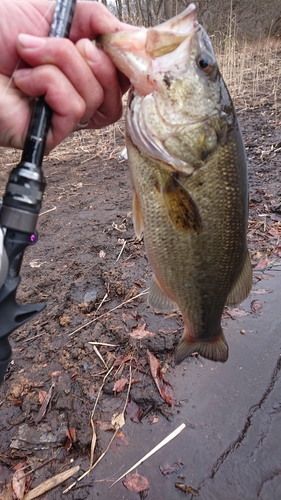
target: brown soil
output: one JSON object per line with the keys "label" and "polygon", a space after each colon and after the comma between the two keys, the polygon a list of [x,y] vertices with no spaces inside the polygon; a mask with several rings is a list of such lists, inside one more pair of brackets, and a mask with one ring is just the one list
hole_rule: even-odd
{"label": "brown soil", "polygon": [[[27,466],[26,471],[34,471],[28,477],[30,489],[70,466],[70,459],[87,471],[89,465],[92,430],[90,418],[103,378],[112,365],[112,371],[105,382],[95,413],[97,440],[94,460],[104,451],[113,432],[104,430],[111,421],[113,414],[122,412],[127,394],[127,387],[119,393],[113,392],[114,383],[121,378],[130,378],[129,369],[131,364],[133,382],[128,399],[138,405],[142,421],[150,425],[160,413],[171,420],[177,407],[171,408],[160,396],[151,376],[146,355],[147,349],[156,354],[168,379],[174,363],[174,350],[182,333],[183,324],[180,315],[157,314],[147,306],[145,292],[150,283],[151,270],[146,258],[143,243],[136,240],[131,219],[131,202],[132,192],[127,163],[117,158],[124,146],[123,125],[116,125],[102,132],[84,132],[75,134],[54,151],[44,162],[44,171],[47,181],[42,212],[38,220],[39,242],[26,251],[21,272],[22,281],[18,293],[18,300],[24,303],[46,301],[47,307],[41,314],[12,334],[13,359],[0,392],[1,416],[0,490],[13,474],[12,467],[19,463]],[[245,142],[249,163],[250,202],[249,243],[253,263],[263,267],[273,265],[281,256],[279,237],[281,233],[280,175],[281,139],[280,102],[270,97],[244,109],[240,103],[236,104]],[[90,498],[89,488],[90,480],[86,478],[79,488],[63,496],[62,492],[72,479],[41,497],[46,499],[71,498]],[[18,152],[2,149],[0,179],[4,190],[9,171],[19,160]],[[137,328],[144,329],[157,335],[134,339],[129,334]],[[41,399],[50,390],[51,397],[45,416],[40,415]],[[104,362],[100,358],[89,341],[114,344],[112,347],[97,345]],[[121,445],[127,430],[118,436]],[[192,363],[197,361],[192,358],[187,362]]]}

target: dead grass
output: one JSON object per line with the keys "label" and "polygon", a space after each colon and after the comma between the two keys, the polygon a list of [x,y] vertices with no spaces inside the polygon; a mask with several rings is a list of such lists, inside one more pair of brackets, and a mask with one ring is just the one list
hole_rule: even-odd
{"label": "dead grass", "polygon": [[280,57],[281,55],[281,41],[273,38],[268,38],[255,42],[239,41],[234,34],[223,40],[218,36],[213,39],[216,55],[220,69],[234,102],[239,101],[243,101],[245,109],[252,106],[254,102],[260,99],[260,105],[264,104],[266,100],[274,101],[276,109],[281,107],[280,99],[281,77]]}

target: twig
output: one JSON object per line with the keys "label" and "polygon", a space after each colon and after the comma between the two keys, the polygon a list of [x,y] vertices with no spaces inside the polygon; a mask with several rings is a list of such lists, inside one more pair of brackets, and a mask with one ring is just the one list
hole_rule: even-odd
{"label": "twig", "polygon": [[118,347],[118,345],[106,343],[100,342],[89,341],[88,343],[94,345],[98,345],[112,347]]}
{"label": "twig", "polygon": [[23,500],[32,500],[37,497],[42,495],[46,492],[60,484],[65,481],[78,471],[81,467],[79,465],[60,473],[45,481],[38,486],[27,493],[23,498]]}
{"label": "twig", "polygon": [[91,445],[90,464],[90,468],[92,466],[93,460],[94,452],[96,441],[96,436],[94,422],[93,418],[97,405],[101,392],[104,386],[106,380],[109,375],[113,369],[114,365],[112,365],[112,366],[107,372],[104,377],[101,385],[95,402],[94,407],[91,413],[90,420],[91,418],[91,424],[93,431],[93,433]]}
{"label": "twig", "polygon": [[39,214],[39,217],[43,215],[52,211],[56,210],[57,208],[55,205],[53,208],[45,211]]}
{"label": "twig", "polygon": [[95,345],[93,345],[94,351],[95,351],[97,355],[100,359],[106,368],[108,368],[101,354]]}
{"label": "twig", "polygon": [[183,423],[156,446],[133,466],[121,476],[111,485],[110,485],[108,489],[112,487],[124,477],[133,470],[141,464],[147,459],[151,456],[157,451],[164,446],[178,435],[178,434],[187,426]]}
{"label": "twig", "polygon": [[95,312],[96,313],[101,307],[108,296],[108,293],[106,293],[103,298],[101,302],[97,308]]}
{"label": "twig", "polygon": [[[62,492],[65,493],[69,492],[76,484],[80,481],[90,473],[98,464],[107,453],[112,443],[118,432],[125,422],[124,416],[127,405],[132,381],[131,366],[130,367],[130,377],[127,394],[126,399],[122,413],[115,419],[115,430],[113,435],[109,442],[107,447],[105,451],[101,455],[94,464],[91,465],[87,471],[83,474],[74,482],[66,489]],[[111,371],[113,367],[107,373],[104,378],[96,400],[94,408],[91,414],[91,424],[94,429],[93,415],[96,407],[97,401],[101,392],[101,390],[107,377]],[[93,459],[92,454],[92,445],[91,448],[91,464]],[[96,434],[94,430],[95,441],[96,439]]]}
{"label": "twig", "polygon": [[93,323],[93,322],[97,321],[108,314],[128,303],[143,295],[147,294],[149,290],[149,288],[147,288],[147,289],[133,297],[127,300],[110,310],[95,318],[89,322],[81,326],[72,332],[67,335],[71,336],[74,335],[74,334]]}
{"label": "twig", "polygon": [[117,258],[115,262],[115,263],[118,262],[118,261],[120,258],[124,249],[126,244],[126,240],[124,240],[124,242]]}

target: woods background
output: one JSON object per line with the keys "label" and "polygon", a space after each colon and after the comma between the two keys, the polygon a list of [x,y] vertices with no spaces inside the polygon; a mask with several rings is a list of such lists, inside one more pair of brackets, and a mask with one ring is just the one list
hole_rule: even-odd
{"label": "woods background", "polygon": [[[199,19],[210,35],[220,35],[224,36],[231,32],[248,39],[255,39],[266,36],[281,36],[281,0],[202,0],[193,2],[197,5],[198,11]],[[189,0],[99,0],[105,5],[121,20],[136,25],[150,26],[158,24],[172,17],[185,9],[190,2]]]}

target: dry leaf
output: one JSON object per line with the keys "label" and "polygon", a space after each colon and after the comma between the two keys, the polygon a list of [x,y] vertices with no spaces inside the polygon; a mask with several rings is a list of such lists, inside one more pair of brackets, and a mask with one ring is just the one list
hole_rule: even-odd
{"label": "dry leaf", "polygon": [[114,383],[113,391],[118,392],[122,392],[123,390],[129,382],[127,378],[122,378],[118,380]]}
{"label": "dry leaf", "polygon": [[267,256],[266,256],[262,258],[261,258],[258,263],[254,266],[254,270],[263,270],[268,266],[269,262],[269,260]]}
{"label": "dry leaf", "polygon": [[143,323],[136,328],[129,334],[132,338],[140,340],[146,337],[153,337],[157,334],[145,330],[146,325],[147,324]]}
{"label": "dry leaf", "polygon": [[118,432],[115,438],[115,442],[116,446],[128,446],[129,444],[129,440],[125,434],[121,431],[119,432]]}
{"label": "dry leaf", "polygon": [[14,500],[13,490],[11,482],[7,483],[6,483],[3,490],[1,491],[0,496],[0,500]]}
{"label": "dry leaf", "polygon": [[64,448],[67,450],[65,451],[69,451],[74,443],[76,442],[76,432],[75,428],[69,428],[66,430],[67,440],[64,446]]}
{"label": "dry leaf", "polygon": [[126,412],[129,417],[133,422],[138,423],[140,422],[142,413],[140,408],[139,407],[134,401],[130,401],[127,406],[126,408]]}
{"label": "dry leaf", "polygon": [[199,490],[195,489],[188,485],[184,483],[175,483],[175,487],[181,491],[182,491],[186,493],[191,493],[189,494],[195,495],[199,494]]}
{"label": "dry leaf", "polygon": [[56,371],[55,371],[51,373],[50,372],[50,377],[55,377],[61,374],[63,372],[60,370]]}
{"label": "dry leaf", "polygon": [[184,468],[184,464],[183,463],[179,461],[174,464],[169,466],[159,466],[159,468],[162,474],[168,478],[172,477],[173,475],[178,474],[178,472]]}
{"label": "dry leaf", "polygon": [[[52,395],[52,392],[54,385],[52,385],[49,390],[48,392],[44,391],[39,391],[39,402],[41,398],[42,400],[41,407],[37,415],[34,419],[34,421],[37,425],[40,422],[45,415],[47,410],[48,405]],[[41,396],[40,394],[41,392]]]}
{"label": "dry leaf", "polygon": [[252,289],[251,292],[251,294],[255,294],[262,295],[266,294],[274,292],[272,291],[274,290],[262,289]]}
{"label": "dry leaf", "polygon": [[137,473],[133,474],[128,474],[125,478],[123,482],[124,485],[128,490],[136,492],[141,492],[149,489],[149,483],[147,479],[143,476],[142,476]]}
{"label": "dry leaf", "polygon": [[67,326],[70,322],[70,317],[68,316],[62,316],[59,321],[61,327],[62,326]]}
{"label": "dry leaf", "polygon": [[25,489],[26,483],[26,477],[24,472],[21,468],[15,472],[13,476],[12,481],[13,496],[14,500],[22,500],[24,496]]}
{"label": "dry leaf", "polygon": [[114,365],[112,366],[117,367],[118,367],[123,364],[127,362],[128,361],[130,361],[132,357],[130,356],[132,355],[122,355],[118,357],[117,357],[115,361],[114,360]]}
{"label": "dry leaf", "polygon": [[41,390],[39,390],[38,394],[39,404],[42,405],[44,401],[47,396],[48,392],[47,394],[47,391]]}
{"label": "dry leaf", "polygon": [[114,427],[111,422],[105,421],[96,421],[96,422],[99,426],[100,429],[104,431],[110,431],[114,430]]}
{"label": "dry leaf", "polygon": [[252,312],[256,313],[259,310],[263,307],[263,303],[261,301],[257,300],[253,300],[251,303],[251,308]]}
{"label": "dry leaf", "polygon": [[119,429],[123,427],[125,424],[124,414],[123,413],[113,416],[111,422],[115,429]]}
{"label": "dry leaf", "polygon": [[151,373],[154,381],[159,391],[161,397],[172,407],[174,406],[175,402],[175,398],[173,390],[171,384],[170,384],[164,380],[160,365],[156,357],[147,349],[147,354],[149,362],[150,368]]}
{"label": "dry leaf", "polygon": [[224,312],[232,318],[239,317],[243,317],[250,314],[248,313],[250,312],[246,312],[245,310],[237,308],[233,308]]}

